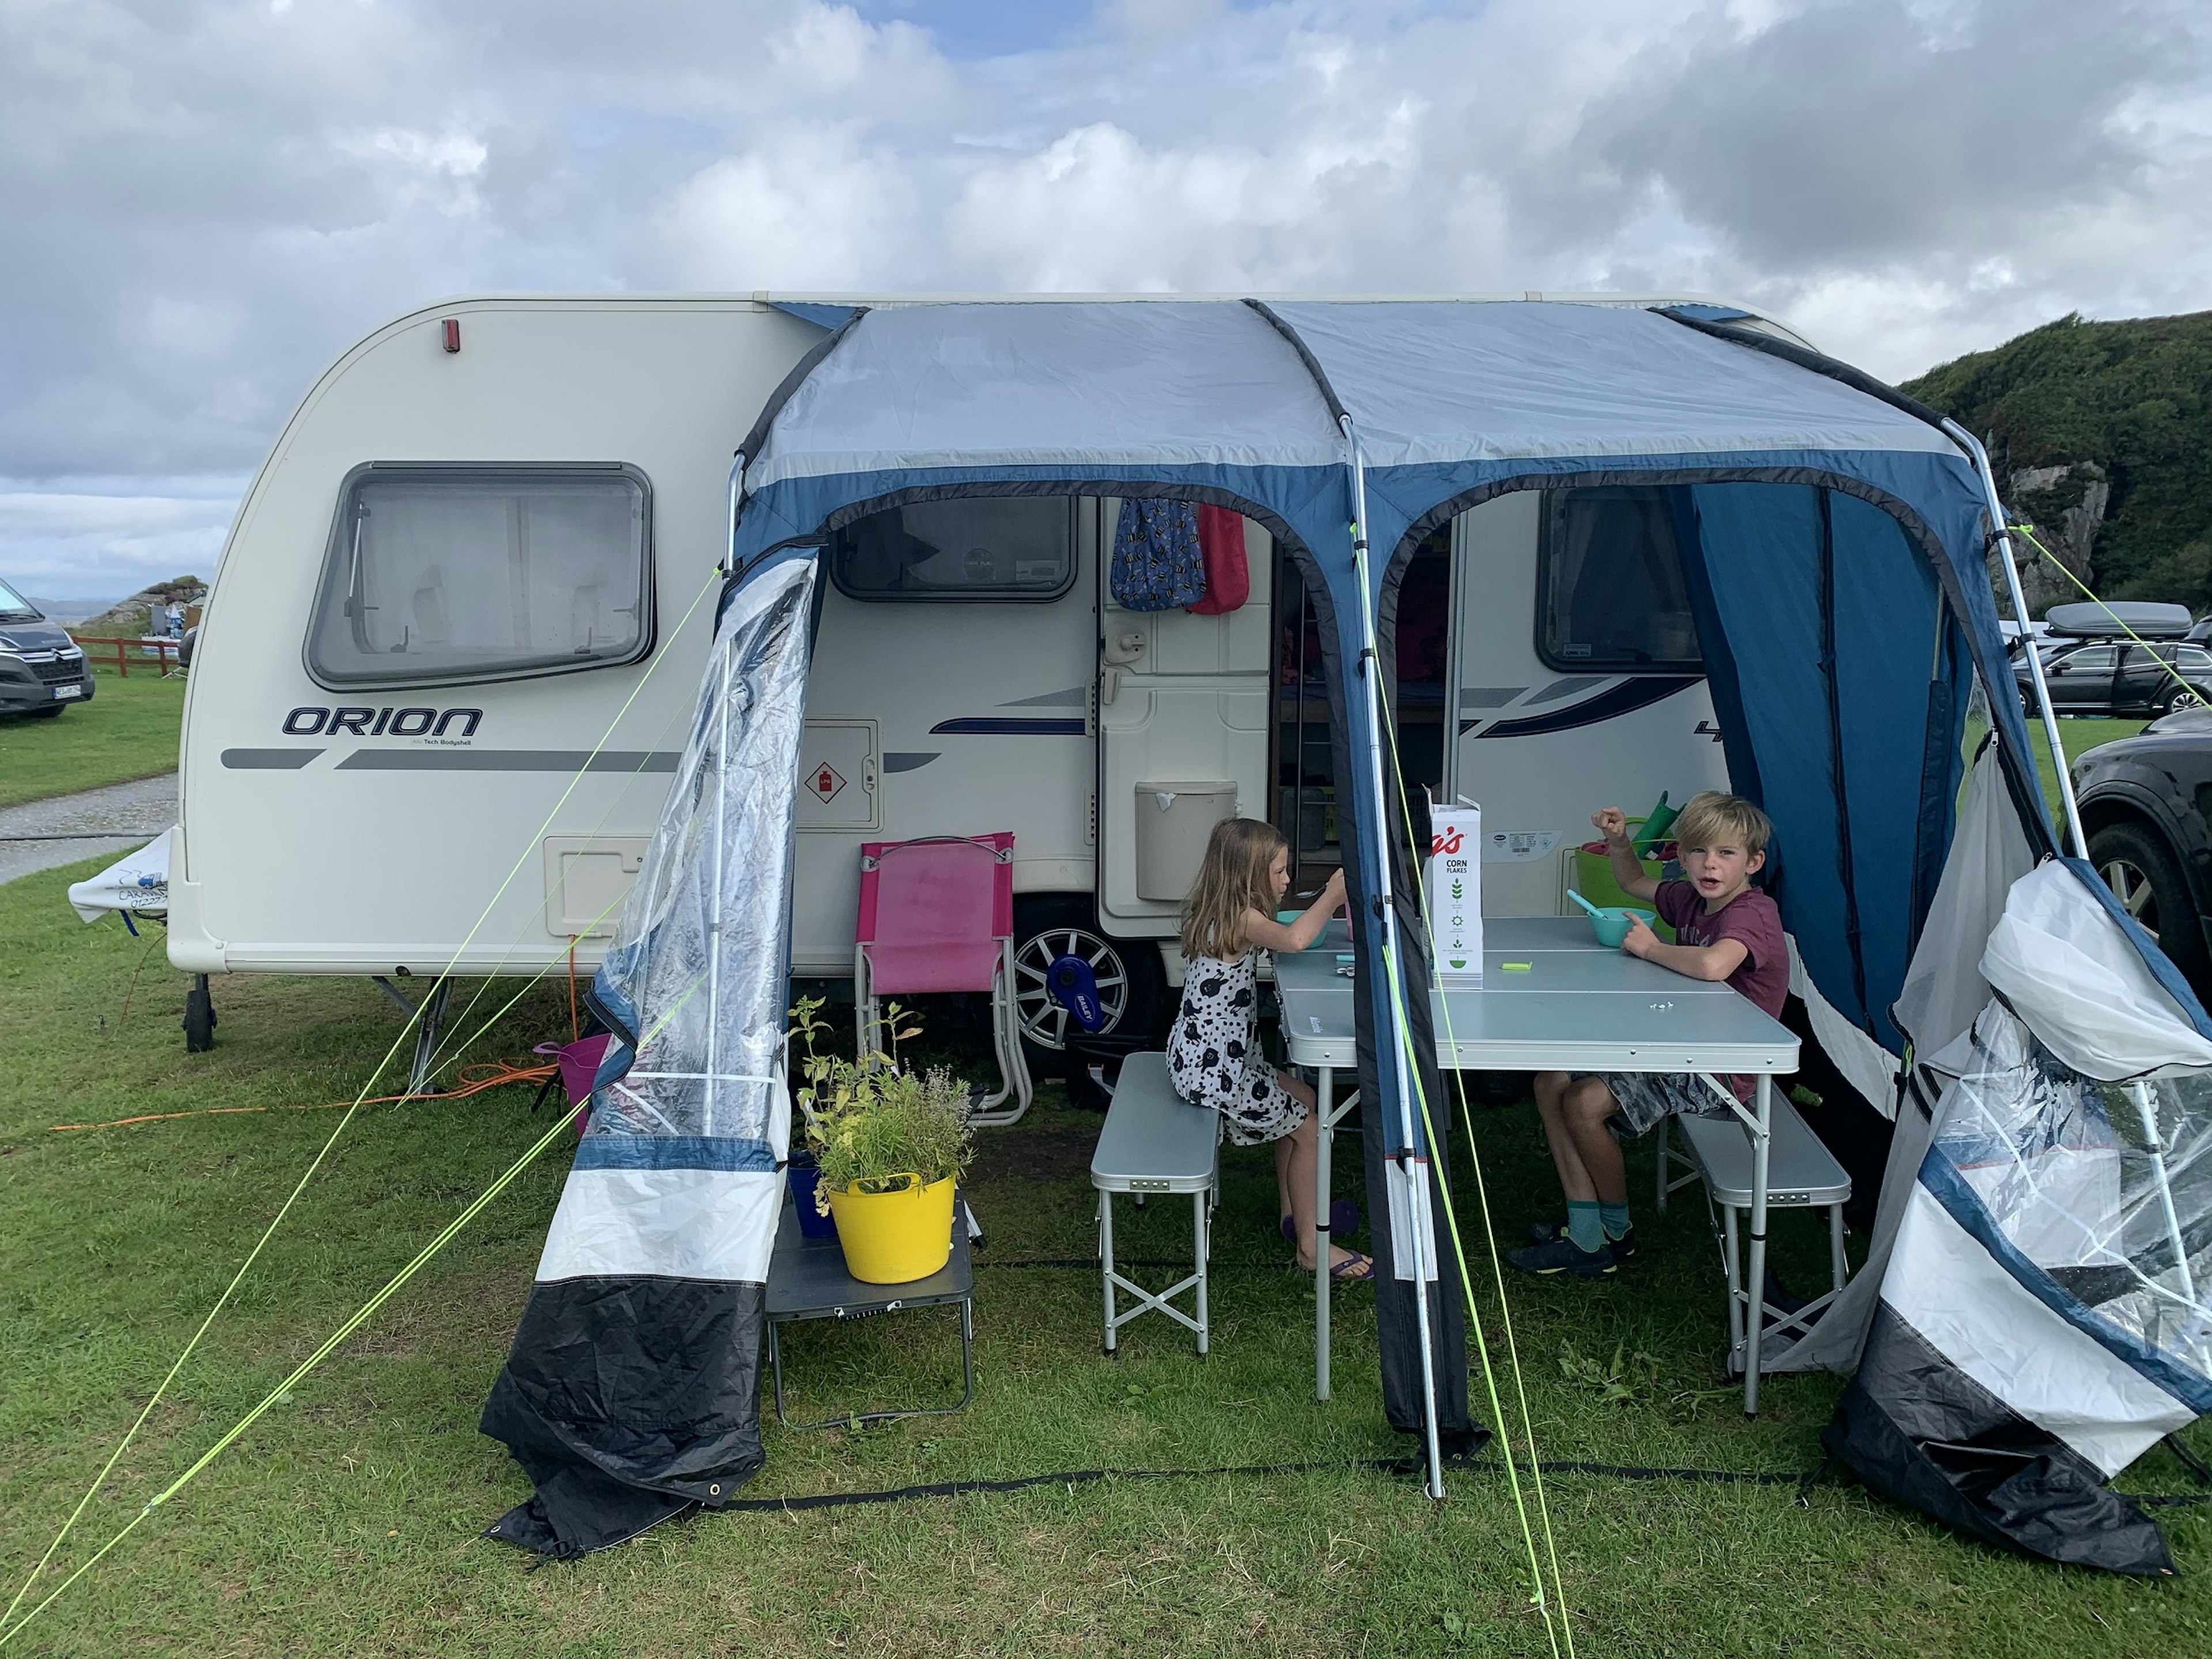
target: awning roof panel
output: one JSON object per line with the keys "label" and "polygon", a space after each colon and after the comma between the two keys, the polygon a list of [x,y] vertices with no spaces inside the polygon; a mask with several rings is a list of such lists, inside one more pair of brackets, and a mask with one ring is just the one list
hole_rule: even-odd
{"label": "awning roof panel", "polygon": [[1357,424],[1370,467],[1549,457],[1728,456],[1752,452],[1904,451],[1958,456],[1950,441],[1920,420],[1837,381],[1701,333],[1643,308],[1579,304],[1391,302],[1361,304],[1284,301],[1273,307],[1307,343]]}
{"label": "awning roof panel", "polygon": [[1137,469],[1333,465],[1341,461],[1342,444],[1309,372],[1285,341],[1248,306],[1215,302],[1119,304],[1042,302],[900,307],[870,312],[814,370],[775,420],[762,453],[747,465],[747,486],[756,492],[781,481],[846,474],[910,473],[943,468],[1079,466]]}

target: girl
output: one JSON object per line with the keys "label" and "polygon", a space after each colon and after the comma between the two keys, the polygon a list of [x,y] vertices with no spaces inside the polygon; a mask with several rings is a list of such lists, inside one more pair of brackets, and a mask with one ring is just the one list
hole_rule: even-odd
{"label": "girl", "polygon": [[[1316,1261],[1316,1097],[1310,1085],[1268,1065],[1257,1042],[1256,951],[1297,951],[1309,947],[1346,899],[1342,872],[1334,872],[1314,904],[1289,926],[1274,919],[1290,883],[1288,845],[1273,825],[1233,817],[1214,825],[1200,875],[1182,908],[1181,943],[1187,966],[1182,1003],[1167,1048],[1170,1077],[1183,1098],[1218,1111],[1232,1145],[1275,1142],[1279,1212],[1293,1221],[1299,1267],[1311,1272]],[[1346,1281],[1372,1279],[1371,1257],[1330,1246],[1331,1278]]]}

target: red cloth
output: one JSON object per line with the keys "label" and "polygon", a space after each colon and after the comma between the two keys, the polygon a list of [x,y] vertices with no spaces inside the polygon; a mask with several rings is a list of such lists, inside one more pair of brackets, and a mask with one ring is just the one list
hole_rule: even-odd
{"label": "red cloth", "polygon": [[[1747,946],[1746,960],[1725,982],[1771,1017],[1779,1018],[1789,993],[1790,974],[1788,951],[1777,902],[1756,887],[1747,888],[1717,913],[1708,914],[1694,885],[1687,881],[1667,881],[1657,885],[1653,906],[1662,919],[1675,928],[1679,945],[1705,946],[1733,938]],[[1748,1075],[1731,1074],[1722,1078],[1741,1101],[1751,1100],[1755,1080]]]}
{"label": "red cloth", "polygon": [[1249,599],[1249,585],[1243,517],[1232,509],[1202,504],[1197,507],[1198,536],[1207,587],[1203,598],[1186,608],[1194,615],[1219,615],[1240,609]]}

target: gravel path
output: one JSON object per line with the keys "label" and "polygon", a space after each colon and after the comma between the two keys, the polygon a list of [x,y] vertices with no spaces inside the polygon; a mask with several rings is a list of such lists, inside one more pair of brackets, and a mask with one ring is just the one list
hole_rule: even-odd
{"label": "gravel path", "polygon": [[177,776],[173,774],[0,809],[0,883],[102,854],[117,857],[153,839],[178,820]]}

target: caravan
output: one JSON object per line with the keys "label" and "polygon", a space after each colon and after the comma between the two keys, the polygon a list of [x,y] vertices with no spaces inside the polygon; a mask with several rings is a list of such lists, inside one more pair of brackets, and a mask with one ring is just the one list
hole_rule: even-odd
{"label": "caravan", "polygon": [[[847,305],[760,297],[477,298],[423,309],[377,329],[321,376],[286,425],[242,505],[210,598],[187,699],[170,903],[170,959],[182,970],[434,976],[596,968],[643,856],[680,750],[708,647],[730,525],[731,453]],[[1321,620],[1304,577],[1257,521],[1243,522],[1247,597],[1220,615],[1123,608],[1108,576],[1121,503],[1103,494],[909,502],[845,526],[827,551],[798,792],[791,969],[802,976],[851,975],[860,845],[922,836],[1012,831],[1019,1011],[1032,1065],[1048,1070],[1068,1030],[1042,969],[1069,951],[1093,964],[1107,1032],[1149,1033],[1171,1001],[1182,839],[1151,835],[1146,813],[1233,811],[1273,819],[1294,844],[1300,888],[1316,886],[1340,856]],[[1727,776],[1662,490],[1607,484],[1506,495],[1454,515],[1421,542],[1397,599],[1400,738],[1412,782],[1486,803],[1486,902],[1512,915],[1558,912],[1573,848],[1593,806],[1723,786]],[[1672,301],[1588,295],[1591,303],[1652,307]]]}

